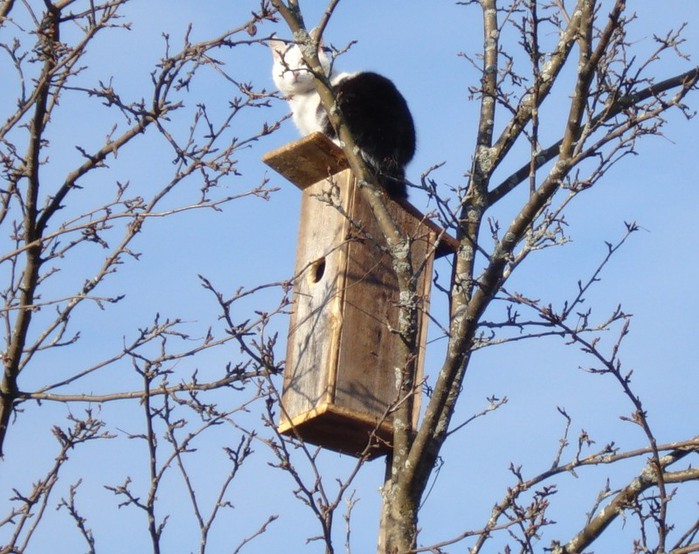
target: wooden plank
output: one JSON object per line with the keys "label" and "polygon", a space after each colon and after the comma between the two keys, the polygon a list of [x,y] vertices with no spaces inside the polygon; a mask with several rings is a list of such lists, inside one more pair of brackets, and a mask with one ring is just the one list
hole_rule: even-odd
{"label": "wooden plank", "polygon": [[338,344],[341,326],[346,257],[337,241],[346,234],[347,221],[337,209],[320,201],[315,197],[326,192],[334,194],[336,199],[340,189],[325,181],[321,181],[307,188],[302,198],[292,312],[287,343],[287,353],[282,402],[284,407],[283,419],[292,419],[314,408],[320,404],[331,401],[334,389]]}
{"label": "wooden plank", "polygon": [[[383,418],[385,411],[398,400],[397,373],[403,369],[396,366],[401,344],[400,337],[395,331],[398,327],[399,309],[398,305],[399,289],[390,256],[385,250],[386,244],[369,206],[354,184],[353,203],[349,211],[353,220],[353,228],[361,226],[362,230],[354,231],[359,239],[349,243],[345,299],[335,395],[335,405]],[[417,288],[421,298],[418,328],[425,333],[432,274],[431,270],[436,235],[433,230],[394,201],[389,201],[388,209],[395,222],[412,240],[412,255],[416,268],[425,263]],[[418,337],[418,347],[424,351],[426,333]],[[415,382],[421,378],[421,369],[418,364]],[[419,408],[419,394],[416,398],[415,417]]]}
{"label": "wooden plank", "polygon": [[347,210],[354,223],[353,235],[356,239],[348,244],[348,262],[346,268],[346,285],[342,332],[339,356],[335,403],[343,408],[368,414],[380,418],[397,399],[395,368],[397,336],[390,330],[398,325],[395,304],[399,291],[397,281],[391,266],[390,256],[382,250],[386,244],[369,206],[358,188],[351,182],[352,202]]}
{"label": "wooden plank", "polygon": [[387,421],[378,421],[363,414],[345,409],[332,404],[322,404],[310,411],[300,415],[290,421],[284,421],[278,426],[279,431],[284,434],[298,436],[308,443],[319,445],[341,453],[358,456],[365,452],[369,460],[389,452],[393,432],[391,423]]}
{"label": "wooden plank", "polygon": [[302,190],[313,184],[323,180],[348,168],[349,166],[342,150],[326,136],[319,132],[315,132],[294,142],[290,143],[264,155],[262,161]]}

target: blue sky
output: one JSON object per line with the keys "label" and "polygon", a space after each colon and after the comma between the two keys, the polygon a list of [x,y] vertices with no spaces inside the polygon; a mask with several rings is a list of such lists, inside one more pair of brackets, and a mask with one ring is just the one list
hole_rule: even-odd
{"label": "blue sky", "polygon": [[[575,290],[577,279],[588,277],[606,253],[605,241],[617,242],[625,231],[624,222],[635,221],[641,226],[607,267],[587,301],[600,320],[620,303],[634,317],[621,353],[662,443],[696,435],[699,348],[692,323],[699,304],[699,265],[696,258],[699,159],[696,154],[697,121],[670,112],[664,137],[647,137],[637,145],[639,156],[625,158],[596,186],[579,197],[568,213],[570,244],[535,255],[520,268],[508,287],[557,303]],[[299,191],[260,163],[262,154],[298,137],[290,120],[280,130],[239,153],[240,177],[230,178],[225,192],[249,189],[267,175],[280,190],[268,201],[245,199],[231,203],[221,212],[191,212],[152,222],[137,242],[142,259],[128,262],[102,289],[103,294],[126,294],[125,301],[103,310],[88,305],[80,314],[82,339],[74,347],[39,358],[20,384],[27,389],[96,362],[154,317],[182,317],[193,336],[202,336],[209,325],[218,326],[216,306],[196,275],[204,275],[226,291],[287,279],[293,272]],[[641,431],[618,418],[633,409],[612,379],[585,373],[586,357],[554,339],[491,347],[475,354],[455,420],[460,421],[487,406],[487,396],[509,397],[508,405],[458,432],[443,450],[443,466],[422,512],[420,542],[429,544],[484,525],[493,506],[513,482],[507,466],[517,462],[529,477],[549,467],[565,422],[556,409],[563,406],[573,419],[572,437],[584,428],[600,446],[612,440],[625,449],[645,446]],[[479,9],[442,1],[341,1],[325,36],[337,48],[358,41],[338,63],[341,70],[375,70],[392,78],[408,100],[418,128],[418,152],[407,173],[412,181],[434,163],[447,162],[433,177],[440,183],[464,184],[475,139],[478,106],[467,91],[480,78],[459,52],[475,53],[482,44]],[[194,41],[218,35],[257,6],[249,0],[197,2],[153,0],[135,3],[124,13],[135,22],[131,31],[114,30],[94,45],[85,81],[114,78],[114,87],[137,99],[163,49],[163,31],[177,44],[190,20]],[[77,500],[96,532],[98,552],[148,551],[144,517],[128,507],[119,509],[115,497],[102,487],[129,477],[145,488],[144,447],[124,438],[124,432],[143,432],[139,403],[106,404],[100,413],[121,436],[74,452],[53,502],[78,478],[84,479]],[[267,466],[272,456],[263,444],[255,445],[257,459],[245,465],[229,496],[235,507],[212,532],[210,552],[225,552],[259,527],[271,512],[281,518],[244,552],[323,552],[321,544],[305,542],[319,531],[307,509],[293,497],[288,476]],[[27,406],[11,429],[0,474],[0,507],[5,506],[12,487],[26,487],[50,465],[55,448],[50,427],[65,420],[68,407],[48,403]],[[94,205],[118,179],[145,191],[171,174],[171,151],[151,134],[92,178],[67,209],[78,213]],[[80,159],[73,146],[104,137],[113,123],[99,106],[68,96],[52,123],[50,159],[45,178],[57,180]],[[608,475],[616,487],[629,481],[644,461],[634,460],[612,472],[592,470],[562,479],[552,512],[560,527],[546,539],[567,539],[580,525]],[[649,51],[653,36],[687,21],[685,53],[694,54],[699,46],[699,4],[668,0],[662,3],[634,3],[639,17],[629,29],[639,52]],[[379,460],[365,465],[353,485],[359,502],[353,511],[352,552],[372,552],[375,545],[383,464]],[[166,552],[189,552],[197,549],[197,539],[180,480],[174,471],[160,513],[172,508],[173,516],[165,531]],[[195,471],[203,498],[210,499],[226,468],[220,445],[238,441],[235,429],[223,428],[207,434],[197,446]],[[272,88],[270,55],[262,45],[254,45],[220,53],[230,73],[259,87]],[[77,552],[84,548],[63,511],[50,511],[31,551]],[[194,84],[191,102],[205,100],[216,115],[226,108],[232,90],[213,72]],[[63,269],[48,294],[74,290],[100,261],[97,247]],[[92,393],[139,386],[127,365],[121,365],[83,385]],[[205,371],[241,357],[236,347],[228,346],[178,366],[185,376],[195,366]],[[353,460],[325,451],[318,458],[329,487],[352,469]],[[287,104],[280,100],[236,124],[241,135],[287,113]],[[596,551],[626,548],[628,537],[618,521]],[[658,79],[673,75],[697,63],[668,58],[654,69]],[[429,349],[425,372],[433,376],[441,363],[444,341],[435,341]],[[685,504],[669,510],[695,520],[697,487],[691,484]],[[280,293],[272,291],[241,307],[241,311],[274,307]],[[309,26],[318,19],[326,3],[315,0],[301,2]],[[13,105],[11,86],[0,87],[1,120]],[[196,183],[172,199],[173,205],[188,203],[197,193]],[[281,23],[261,25],[260,34],[288,35]],[[260,426],[259,411],[240,417],[246,427]],[[444,300],[434,297],[434,316],[443,321]],[[271,325],[284,337],[287,319],[278,316]],[[335,522],[337,551],[344,542],[342,521]],[[425,198],[416,192],[411,198],[418,207],[425,208]],[[512,204],[497,214],[507,225]],[[11,74],[5,59],[0,59],[0,74]],[[243,398],[222,397],[222,402],[241,402]],[[449,551],[463,552],[465,542]],[[696,93],[688,104],[699,106]]]}

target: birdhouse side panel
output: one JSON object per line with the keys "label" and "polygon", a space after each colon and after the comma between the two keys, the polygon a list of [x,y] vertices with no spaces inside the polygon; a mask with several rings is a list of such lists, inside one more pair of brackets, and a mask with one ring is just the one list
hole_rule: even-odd
{"label": "birdhouse side panel", "polygon": [[[345,295],[343,308],[343,321],[335,393],[335,404],[346,409],[373,415],[377,421],[390,420],[386,410],[398,400],[398,384],[404,363],[401,357],[401,337],[397,334],[399,311],[399,288],[384,238],[373,214],[357,188],[355,188],[351,212],[354,232],[358,238],[349,244]],[[414,268],[421,271],[416,288],[420,297],[417,344],[419,349],[414,378],[416,384],[421,379],[425,345],[427,316],[436,233],[414,216],[389,199],[388,208],[395,222],[412,240],[412,256]],[[419,410],[419,394],[415,402],[415,419]]]}
{"label": "birdhouse side panel", "polygon": [[336,404],[344,408],[375,416],[378,422],[383,418],[388,407],[396,401],[395,374],[393,370],[397,353],[396,335],[390,331],[397,326],[397,313],[395,306],[398,294],[397,280],[390,266],[390,257],[369,239],[349,245],[345,297],[343,309],[344,318],[339,356],[335,398]]}

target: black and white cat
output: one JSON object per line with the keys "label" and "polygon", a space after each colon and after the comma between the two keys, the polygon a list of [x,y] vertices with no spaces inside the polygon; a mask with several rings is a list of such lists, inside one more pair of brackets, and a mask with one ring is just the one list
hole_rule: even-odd
{"label": "black and white cat", "polygon": [[[405,99],[390,80],[374,72],[344,73],[331,73],[331,63],[322,48],[319,52],[319,60],[332,85],[341,111],[366,163],[373,172],[379,184],[394,198],[403,198],[407,196],[405,181],[405,167],[415,154],[416,140],[413,120]],[[314,86],[314,77],[305,64],[298,46],[273,39],[270,43],[274,58],[273,79],[278,89],[290,104],[295,124],[304,136],[318,130],[338,143],[335,131],[330,124]]]}

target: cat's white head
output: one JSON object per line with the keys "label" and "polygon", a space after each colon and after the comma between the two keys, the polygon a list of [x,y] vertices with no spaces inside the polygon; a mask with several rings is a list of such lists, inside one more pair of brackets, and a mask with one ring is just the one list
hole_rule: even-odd
{"label": "cat's white head", "polygon": [[[286,97],[292,96],[296,94],[305,94],[314,91],[313,75],[304,61],[298,45],[278,40],[270,40],[269,44],[272,51],[274,60],[273,71],[273,80],[279,91]],[[321,47],[318,53],[320,62],[327,76],[330,70],[330,60]]]}

